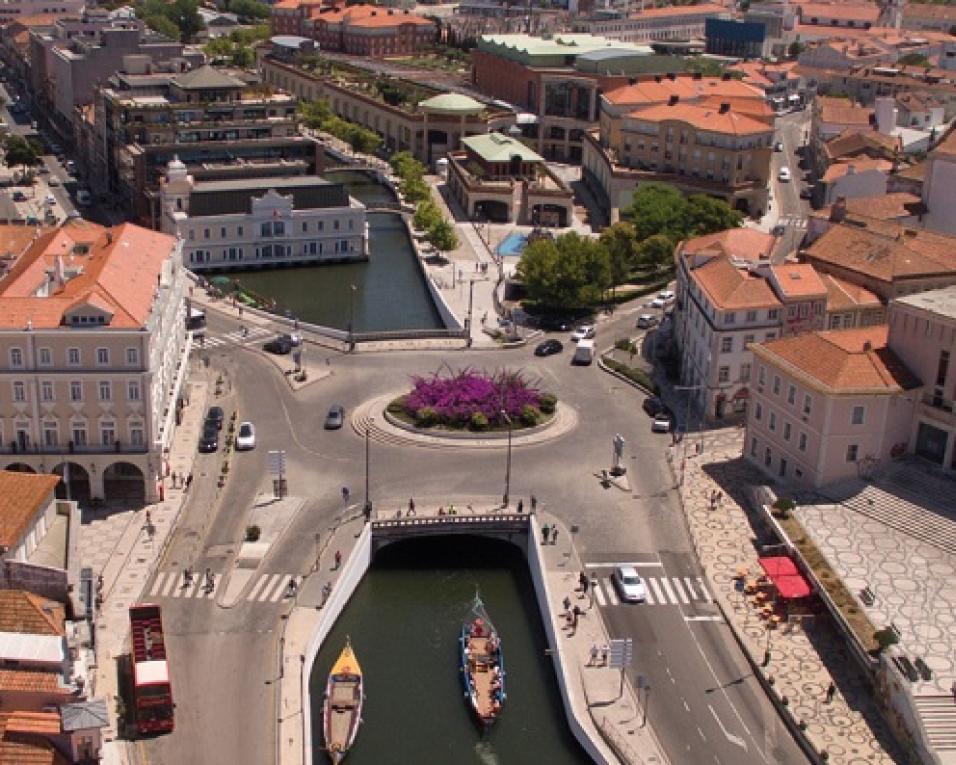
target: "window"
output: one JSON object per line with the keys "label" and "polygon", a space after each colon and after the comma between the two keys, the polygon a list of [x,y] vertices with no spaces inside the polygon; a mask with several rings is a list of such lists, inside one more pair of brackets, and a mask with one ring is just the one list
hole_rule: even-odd
{"label": "window", "polygon": [[851,418],[851,423],[854,425],[862,425],[864,422],[865,410],[865,406],[854,406],[852,411]]}
{"label": "window", "polygon": [[757,311],[748,311],[746,315],[746,322],[753,322],[757,320]]}
{"label": "window", "polygon": [[835,314],[830,317],[829,328],[832,329],[838,329],[840,326],[841,318],[839,314]]}
{"label": "window", "polygon": [[100,381],[98,386],[99,396],[99,401],[111,401],[111,383],[108,381]]}
{"label": "window", "polygon": [[26,402],[25,386],[24,383],[20,381],[14,382],[12,387],[13,393],[13,402]]}
{"label": "window", "polygon": [[221,227],[220,231],[221,231],[220,235],[222,239],[225,239],[227,235],[226,229],[225,227]]}
{"label": "window", "polygon": [[242,226],[238,226],[237,229],[237,236],[241,237],[242,235],[243,237],[243,228]]}
{"label": "window", "polygon": [[858,454],[858,445],[854,444],[847,445],[846,456],[846,462],[856,462]]}
{"label": "window", "polygon": [[774,412],[769,412],[769,428],[772,432],[776,430],[776,416]]}
{"label": "window", "polygon": [[50,348],[40,348],[38,352],[39,357],[38,361],[40,366],[52,366],[53,361],[52,358],[52,352]]}
{"label": "window", "polygon": [[41,401],[46,402],[50,402],[54,401],[54,386],[52,381],[41,381]]}
{"label": "window", "polygon": [[766,447],[765,452],[764,463],[765,461],[765,466],[770,466],[772,462],[772,452],[770,447]]}
{"label": "window", "polygon": [[75,366],[79,366],[81,363],[81,359],[80,350],[77,348],[69,348],[67,351],[67,361],[68,365]]}
{"label": "window", "polygon": [[725,324],[734,324],[736,320],[736,315],[734,312],[730,312],[725,315]]}
{"label": "window", "polygon": [[758,382],[761,386],[765,384],[766,380],[766,369],[762,364],[758,371]]}
{"label": "window", "polygon": [[807,434],[802,432],[801,431],[798,441],[798,448],[802,451],[806,451],[807,445]]}
{"label": "window", "polygon": [[809,394],[805,394],[804,398],[803,409],[803,413],[807,415],[811,414],[812,406],[812,398]]}
{"label": "window", "polygon": [[109,364],[109,348],[97,348],[96,352],[97,364],[102,366]]}
{"label": "window", "polygon": [[766,333],[765,334],[765,341],[770,341],[776,338],[776,332],[768,332]]}
{"label": "window", "polygon": [[791,384],[788,387],[787,399],[787,403],[792,405],[795,404],[795,399],[796,391],[795,386]]}
{"label": "window", "polygon": [[778,468],[778,475],[781,477],[785,477],[787,468],[787,462],[785,458],[781,458]]}
{"label": "window", "polygon": [[783,436],[786,441],[790,441],[792,429],[790,422],[785,422],[783,429]]}
{"label": "window", "polygon": [[768,320],[774,320],[778,319],[779,313],[779,309],[769,309],[768,312]]}
{"label": "window", "polygon": [[78,381],[70,381],[70,401],[75,402],[82,401],[83,397],[82,382]]}
{"label": "window", "polygon": [[140,401],[140,386],[139,381],[129,381],[127,388],[127,398],[131,401]]}
{"label": "window", "polygon": [[743,344],[745,349],[751,343],[755,342],[755,335],[751,334],[746,334],[744,338]]}
{"label": "window", "polygon": [[718,383],[725,383],[729,382],[730,376],[730,370],[728,366],[721,366],[718,370]]}
{"label": "window", "polygon": [[308,231],[308,222],[303,220],[302,224],[301,229],[303,233],[307,233]]}
{"label": "window", "polygon": [[721,339],[721,353],[728,353],[732,352],[733,348],[733,337],[728,336]]}
{"label": "window", "polygon": [[756,457],[757,447],[757,441],[756,437],[751,439],[750,453],[752,457]]}
{"label": "window", "polygon": [[211,229],[208,228],[204,229],[204,239],[208,240],[210,237],[210,230]]}
{"label": "window", "polygon": [[87,443],[87,433],[86,424],[83,422],[73,422],[71,428],[71,439],[75,447],[85,447]]}
{"label": "window", "polygon": [[779,395],[781,388],[781,381],[779,376],[775,375],[773,379],[773,383],[772,390],[774,395]]}
{"label": "window", "polygon": [[130,444],[133,446],[143,446],[144,442],[144,435],[143,424],[138,421],[130,422],[129,429]]}
{"label": "window", "polygon": [[10,364],[12,368],[19,368],[23,366],[23,354],[20,348],[15,347],[10,349]]}
{"label": "window", "polygon": [[271,222],[265,222],[261,224],[260,233],[262,237],[272,237],[272,226]]}
{"label": "window", "polygon": [[749,382],[750,378],[751,370],[751,364],[747,363],[741,364],[740,371],[740,381],[745,383]]}
{"label": "window", "polygon": [[138,366],[139,362],[139,355],[138,348],[134,347],[128,347],[126,350],[126,364],[129,366]]}
{"label": "window", "polygon": [[942,387],[945,386],[949,362],[949,352],[946,350],[942,350],[939,357],[936,381],[936,386]]}
{"label": "window", "polygon": [[43,441],[45,447],[54,448],[58,446],[58,426],[56,421],[44,421],[42,426],[43,432]]}
{"label": "window", "polygon": [[110,421],[102,421],[100,425],[100,444],[104,447],[111,447],[116,443],[115,424]]}
{"label": "window", "polygon": [[757,403],[754,412],[754,416],[755,420],[760,421],[762,417],[762,407],[760,403]]}

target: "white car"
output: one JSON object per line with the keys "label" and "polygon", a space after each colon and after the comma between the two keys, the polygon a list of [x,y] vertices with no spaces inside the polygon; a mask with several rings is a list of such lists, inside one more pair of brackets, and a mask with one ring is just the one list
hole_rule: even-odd
{"label": "white car", "polygon": [[56,200],[53,194],[49,193],[45,197],[44,204],[48,206],[52,206],[56,204]]}
{"label": "white car", "polygon": [[574,330],[571,335],[571,339],[574,343],[584,339],[590,339],[595,337],[595,327],[592,325],[582,325]]}
{"label": "white car", "polygon": [[652,432],[666,433],[670,431],[672,426],[672,420],[670,415],[667,411],[663,411],[654,416],[652,423]]}
{"label": "white car", "polygon": [[645,602],[647,593],[646,585],[634,567],[630,566],[617,566],[614,571],[612,578],[621,600],[627,602]]}
{"label": "white car", "polygon": [[652,308],[660,309],[665,308],[675,301],[675,292],[668,290],[664,290],[659,293],[657,297],[649,303]]}
{"label": "white car", "polygon": [[791,173],[788,167],[784,166],[779,170],[778,175],[778,180],[782,182],[787,182],[791,181],[792,177]]}
{"label": "white car", "polygon": [[251,422],[246,421],[240,424],[238,434],[235,441],[235,445],[236,451],[254,450],[256,444],[255,429]]}
{"label": "white car", "polygon": [[636,325],[637,328],[647,329],[652,328],[658,324],[658,318],[651,314],[641,314],[638,319]]}

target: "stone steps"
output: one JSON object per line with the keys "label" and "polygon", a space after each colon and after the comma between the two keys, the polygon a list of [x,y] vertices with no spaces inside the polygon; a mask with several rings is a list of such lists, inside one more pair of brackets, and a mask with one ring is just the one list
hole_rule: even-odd
{"label": "stone steps", "polygon": [[952,695],[936,695],[932,696],[915,696],[915,704],[927,734],[931,746],[937,751],[956,751],[956,703]]}

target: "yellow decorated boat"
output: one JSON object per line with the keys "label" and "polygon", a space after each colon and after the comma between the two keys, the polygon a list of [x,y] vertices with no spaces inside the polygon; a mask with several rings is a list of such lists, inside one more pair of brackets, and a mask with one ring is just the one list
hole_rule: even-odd
{"label": "yellow decorated boat", "polygon": [[364,698],[362,671],[353,651],[349,639],[330,672],[327,682],[323,711],[323,727],[325,747],[333,764],[341,763],[354,741],[361,721],[361,715]]}

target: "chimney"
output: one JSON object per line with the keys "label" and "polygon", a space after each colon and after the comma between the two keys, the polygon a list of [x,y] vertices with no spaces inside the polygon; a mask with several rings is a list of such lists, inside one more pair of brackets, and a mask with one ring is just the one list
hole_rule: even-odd
{"label": "chimney", "polygon": [[845,220],[847,212],[846,202],[846,198],[842,196],[839,196],[831,207],[829,220],[834,223],[839,223]]}
{"label": "chimney", "polygon": [[112,232],[111,230],[107,230],[105,234],[106,238],[107,245],[111,245],[113,241],[113,237]]}
{"label": "chimney", "polygon": [[729,112],[731,108],[730,103],[722,102],[719,108],[719,114],[725,114]]}
{"label": "chimney", "polygon": [[871,341],[867,340],[863,342],[863,350],[864,352],[868,352],[872,351],[872,345]]}
{"label": "chimney", "polygon": [[670,72],[666,75],[668,79],[672,81],[676,81],[676,74],[672,72]]}
{"label": "chimney", "polygon": [[660,83],[662,80],[662,79],[661,75],[658,74],[654,76],[654,79],[656,83]]}
{"label": "chimney", "polygon": [[60,254],[59,253],[54,256],[53,273],[53,279],[54,291],[58,291],[64,287],[65,283],[65,275],[63,262]]}
{"label": "chimney", "polygon": [[669,96],[668,104],[670,106],[676,105],[679,101],[679,97],[680,98],[678,94],[673,94]]}
{"label": "chimney", "polygon": [[846,175],[849,176],[854,175],[856,171],[855,165],[851,163],[849,163],[847,169]]}
{"label": "chimney", "polygon": [[721,80],[724,81],[728,81],[732,78],[729,72],[723,72],[721,76]]}
{"label": "chimney", "polygon": [[702,80],[702,72],[698,71],[693,73],[693,79],[696,80]]}

